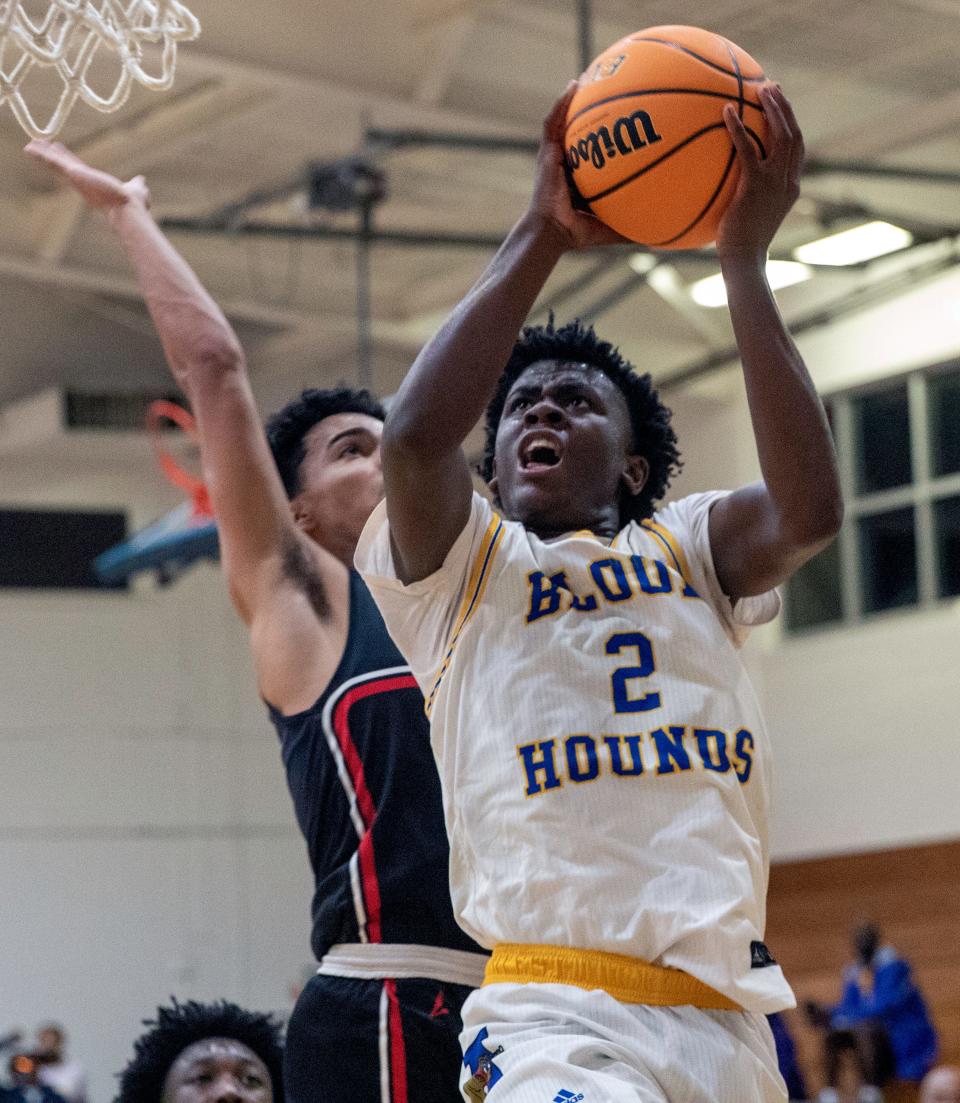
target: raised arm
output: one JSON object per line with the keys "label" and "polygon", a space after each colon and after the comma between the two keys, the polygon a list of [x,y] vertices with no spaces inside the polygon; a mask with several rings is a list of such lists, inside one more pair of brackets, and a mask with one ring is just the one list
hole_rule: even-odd
{"label": "raised arm", "polygon": [[550,274],[564,251],[623,240],[593,217],[573,210],[564,172],[562,140],[567,108],[577,85],[573,82],[551,111],[544,124],[532,201],[481,277],[416,360],[394,400],[383,431],[383,463],[389,520],[398,575],[406,582],[422,579],[438,569],[468,519],[472,481],[461,445],[482,414],[507,361],[519,331]]}
{"label": "raised arm", "polygon": [[738,490],[714,506],[710,519],[710,539],[718,577],[727,595],[733,599],[762,592],[786,580],[805,562],[833,540],[841,524],[843,511],[836,456],[825,413],[804,363],[783,322],[765,275],[767,251],[779,225],[798,196],[804,142],[792,108],[779,87],[768,83],[759,90],[769,124],[769,151],[762,161],[732,106],[725,108],[725,119],[741,161],[740,189],[720,225],[717,246],[744,377],[763,481]]}
{"label": "raised arm", "polygon": [[[269,449],[250,388],[243,351],[227,319],[190,268],[159,229],[149,212],[149,194],[142,176],[126,182],[92,168],[57,143],[30,142],[26,152],[48,166],[75,188],[90,206],[103,211],[131,261],[173,375],[189,398],[199,431],[203,468],[217,521],[223,561],[232,599],[242,618],[257,632],[273,635],[263,617],[277,608],[277,594],[296,574],[285,567],[296,560],[300,577],[311,571],[312,602],[286,601],[283,615],[306,668],[311,644],[319,646],[320,621],[314,614],[318,586],[345,585],[346,568],[298,531]],[[257,658],[263,690],[268,691],[272,673]],[[273,646],[259,649],[277,655]]]}

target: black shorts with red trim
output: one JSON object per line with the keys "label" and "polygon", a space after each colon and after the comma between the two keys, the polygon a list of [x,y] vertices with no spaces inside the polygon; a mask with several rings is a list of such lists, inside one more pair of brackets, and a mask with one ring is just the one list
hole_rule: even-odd
{"label": "black shorts with red trim", "polygon": [[306,984],[288,1024],[284,1066],[286,1103],[455,1103],[460,1097],[458,1086],[462,1056],[458,1039],[462,1028],[461,1008],[472,988],[428,979],[368,980],[316,975]]}

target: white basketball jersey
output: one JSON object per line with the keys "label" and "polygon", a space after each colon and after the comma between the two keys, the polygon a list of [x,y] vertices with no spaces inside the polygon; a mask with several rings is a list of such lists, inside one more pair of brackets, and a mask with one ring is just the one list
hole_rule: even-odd
{"label": "white basketball jersey", "polygon": [[767,827],[771,773],[769,747],[758,705],[738,653],[750,626],[773,619],[780,606],[775,591],[731,605],[720,589],[710,551],[707,516],[719,493],[685,497],[641,524],[631,523],[610,542],[583,531],[548,541],[498,516],[487,501],[475,493],[469,521],[438,573],[405,587],[395,575],[384,503],[370,516],[355,561],[425,695],[442,784],[451,851],[451,887],[455,914],[466,931],[484,947],[502,943],[547,944],[613,952],[684,970],[752,1011],[769,1012],[794,1005],[792,992],[763,943],[768,867]]}

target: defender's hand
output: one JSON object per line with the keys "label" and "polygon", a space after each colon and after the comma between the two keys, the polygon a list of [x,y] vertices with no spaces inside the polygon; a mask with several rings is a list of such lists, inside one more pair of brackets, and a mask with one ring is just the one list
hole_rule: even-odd
{"label": "defender's hand", "polygon": [[125,183],[108,173],[92,168],[60,143],[33,140],[25,148],[25,152],[35,160],[51,168],[74,188],[90,206],[108,212],[120,209],[135,202],[148,210],[150,205],[150,194],[143,176],[138,176]]}
{"label": "defender's hand", "polygon": [[568,108],[577,90],[577,81],[571,81],[565,92],[554,105],[544,123],[537,165],[534,192],[530,206],[530,214],[547,224],[558,233],[564,249],[573,250],[608,244],[621,243],[628,241],[591,214],[575,210],[573,206],[565,170],[564,138]]}
{"label": "defender's hand", "polygon": [[766,253],[779,227],[800,193],[800,179],[804,157],[803,138],[791,105],[777,84],[768,81],[758,89],[768,123],[768,148],[766,157],[762,158],[732,103],[724,107],[724,120],[737,152],[740,168],[740,177],[734,198],[720,222],[716,245],[719,254]]}

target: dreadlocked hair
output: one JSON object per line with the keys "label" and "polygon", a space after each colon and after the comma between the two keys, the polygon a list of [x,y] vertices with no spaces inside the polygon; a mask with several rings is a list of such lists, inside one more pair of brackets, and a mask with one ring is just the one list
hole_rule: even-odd
{"label": "dreadlocked hair", "polygon": [[523,371],[534,363],[551,360],[573,365],[585,365],[603,372],[623,394],[630,416],[633,435],[632,445],[649,463],[649,477],[638,495],[623,493],[620,505],[620,522],[623,526],[631,520],[640,521],[652,515],[657,502],[664,496],[672,478],[679,473],[682,466],[675,433],[670,423],[671,411],[661,403],[648,373],[639,374],[611,343],[599,339],[592,326],[586,326],[578,319],[556,328],[552,313],[546,326],[525,326],[514,348],[486,411],[485,448],[479,472],[487,483],[493,478],[496,438],[508,393]]}
{"label": "dreadlocked hair", "polygon": [[314,426],[326,418],[341,413],[359,413],[368,415],[382,422],[386,418],[383,406],[369,391],[344,387],[326,390],[307,389],[268,419],[266,426],[267,439],[288,498],[294,498],[301,490],[300,467],[306,455],[305,437]]}
{"label": "dreadlocked hair", "polygon": [[134,1042],[134,1057],[119,1075],[119,1092],[114,1103],[161,1103],[165,1083],[171,1067],[182,1052],[194,1043],[213,1038],[225,1038],[238,1041],[258,1056],[269,1072],[274,1103],[283,1102],[283,1048],[280,1023],[270,1015],[247,1011],[226,1000],[210,1004],[189,1001],[181,1004],[174,997],[172,1007],[158,1007],[156,1020],[143,1020],[143,1025],[150,1028]]}

